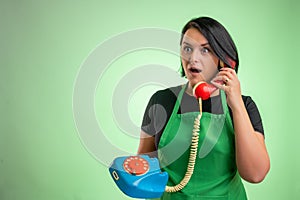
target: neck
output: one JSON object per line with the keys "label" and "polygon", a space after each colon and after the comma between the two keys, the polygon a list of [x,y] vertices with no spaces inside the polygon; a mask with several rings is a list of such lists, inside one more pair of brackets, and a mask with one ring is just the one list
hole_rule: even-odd
{"label": "neck", "polygon": [[193,86],[191,86],[190,82],[189,82],[187,87],[185,91],[188,95],[193,96]]}

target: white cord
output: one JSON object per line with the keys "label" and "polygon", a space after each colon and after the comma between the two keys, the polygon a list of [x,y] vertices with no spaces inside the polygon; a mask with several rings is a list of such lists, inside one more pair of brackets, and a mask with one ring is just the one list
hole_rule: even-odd
{"label": "white cord", "polygon": [[202,116],[202,101],[200,97],[199,99],[199,103],[200,111],[199,115],[195,118],[194,123],[194,128],[192,132],[192,138],[190,152],[189,160],[184,178],[180,181],[180,183],[174,186],[166,186],[165,191],[168,192],[177,192],[181,190],[186,186],[190,179],[194,171],[194,168],[196,160],[198,146],[199,138],[200,124],[200,120]]}

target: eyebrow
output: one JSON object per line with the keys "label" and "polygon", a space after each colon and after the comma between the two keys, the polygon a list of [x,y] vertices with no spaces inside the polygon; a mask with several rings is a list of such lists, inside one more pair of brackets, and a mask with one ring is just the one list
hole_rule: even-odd
{"label": "eyebrow", "polygon": [[[208,45],[209,47],[209,43],[208,42],[206,43],[200,44],[200,46],[207,46]],[[185,44],[192,46],[191,44],[187,42],[182,42]]]}

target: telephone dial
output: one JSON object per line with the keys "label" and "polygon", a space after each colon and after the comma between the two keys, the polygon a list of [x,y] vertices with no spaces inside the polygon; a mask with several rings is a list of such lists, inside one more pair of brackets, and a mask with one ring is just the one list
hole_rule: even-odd
{"label": "telephone dial", "polygon": [[197,153],[198,145],[200,124],[200,120],[202,115],[202,99],[205,100],[209,98],[210,96],[217,88],[214,86],[205,82],[198,82],[193,88],[193,92],[194,96],[198,99],[199,103],[200,113],[196,118],[194,122],[195,125],[192,134],[192,139],[190,151],[189,164],[186,173],[180,183],[174,186],[167,186],[168,176],[168,172],[162,172],[160,168],[158,158],[151,158],[146,155],[141,155],[127,156],[115,158],[109,169],[110,174],[117,185],[122,192],[131,197],[138,198],[157,198],[161,197],[164,192],[176,192],[184,188],[190,179],[193,173]]}

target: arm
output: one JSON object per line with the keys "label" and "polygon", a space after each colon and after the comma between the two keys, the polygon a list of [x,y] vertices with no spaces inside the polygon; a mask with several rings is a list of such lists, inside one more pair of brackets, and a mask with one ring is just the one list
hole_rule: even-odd
{"label": "arm", "polygon": [[[155,151],[155,137],[152,135],[148,133],[150,132],[154,132],[155,129],[153,123],[154,125],[154,114],[156,106],[153,105],[156,105],[156,92],[150,99],[144,113],[142,124],[140,135],[140,140],[138,149],[137,154],[146,154],[151,155],[151,152]],[[144,131],[145,129],[146,131],[146,132]]]}
{"label": "arm", "polygon": [[270,167],[270,163],[263,135],[259,132],[255,132],[253,128],[247,112],[242,99],[240,104],[237,108],[233,110],[233,119],[235,128],[236,152],[237,165],[240,175],[246,180],[253,183],[258,183],[262,181],[268,172]]}
{"label": "arm", "polygon": [[[227,98],[227,102],[232,111],[235,133],[236,158],[236,162],[238,170],[242,178],[247,181],[253,183],[258,183],[262,181],[268,172],[270,168],[270,162],[265,143],[263,135],[259,133],[254,130],[249,117],[243,101],[241,96],[240,83],[234,70],[229,68],[223,68],[216,78],[212,82],[215,86],[225,91]],[[224,86],[214,81],[221,81],[219,80],[226,82]],[[229,81],[227,83],[226,81],[227,77]]]}
{"label": "arm", "polygon": [[137,154],[147,154],[150,156],[157,156],[157,148],[155,143],[155,139],[157,135],[161,135],[162,128],[164,127],[168,119],[168,111],[165,105],[172,105],[176,103],[176,97],[170,95],[174,95],[172,91],[166,90],[158,91],[152,95],[145,110],[142,123],[140,135],[140,140],[138,149]]}

